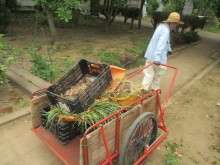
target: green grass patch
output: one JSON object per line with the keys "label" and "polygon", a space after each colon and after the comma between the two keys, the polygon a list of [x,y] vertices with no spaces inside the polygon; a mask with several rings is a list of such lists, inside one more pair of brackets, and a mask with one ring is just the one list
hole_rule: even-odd
{"label": "green grass patch", "polygon": [[118,52],[116,51],[105,50],[105,51],[102,50],[98,52],[98,53],[100,60],[108,64],[113,65],[120,66],[120,57]]}

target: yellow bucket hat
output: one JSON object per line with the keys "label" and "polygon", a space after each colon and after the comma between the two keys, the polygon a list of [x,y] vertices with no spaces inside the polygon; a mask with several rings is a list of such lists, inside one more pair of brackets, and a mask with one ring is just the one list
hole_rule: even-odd
{"label": "yellow bucket hat", "polygon": [[184,24],[184,22],[180,21],[180,15],[178,13],[174,12],[170,13],[170,14],[167,20],[163,21],[164,22],[173,22],[179,24]]}

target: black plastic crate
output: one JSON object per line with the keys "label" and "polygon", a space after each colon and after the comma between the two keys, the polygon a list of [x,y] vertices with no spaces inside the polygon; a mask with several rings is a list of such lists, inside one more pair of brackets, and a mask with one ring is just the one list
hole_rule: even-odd
{"label": "black plastic crate", "polygon": [[[84,59],[81,59],[75,67],[73,68],[57,82],[53,85],[47,88],[46,91],[48,97],[53,105],[64,109],[68,112],[80,113],[86,110],[101,94],[110,84],[112,81],[112,77],[109,65],[90,62]],[[62,96],[62,94],[76,84],[87,75],[95,76],[95,78],[87,88],[77,96],[73,99],[69,99]]]}
{"label": "black plastic crate", "polygon": [[52,133],[61,143],[65,145],[65,144],[69,143],[72,139],[79,135],[80,135],[79,127],[78,126],[77,122],[71,121],[73,122],[69,122],[59,121],[58,123],[58,119],[53,121],[53,123],[47,123],[47,118],[44,114],[50,110],[50,107],[46,107],[41,109],[41,119],[43,124],[42,125],[45,129]]}

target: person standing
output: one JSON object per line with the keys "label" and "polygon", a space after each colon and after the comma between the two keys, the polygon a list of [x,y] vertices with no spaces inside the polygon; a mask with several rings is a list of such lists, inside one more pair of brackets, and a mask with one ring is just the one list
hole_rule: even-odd
{"label": "person standing", "polygon": [[167,64],[167,53],[172,51],[170,44],[170,32],[176,28],[178,24],[184,24],[180,19],[180,15],[175,12],[171,12],[167,20],[163,21],[156,29],[152,37],[145,54],[144,57],[146,58],[146,62],[145,65],[148,65],[153,62],[154,64],[147,68],[143,70],[144,76],[142,83],[142,84],[146,90],[151,90],[151,89],[155,90],[159,88],[161,79],[163,77],[161,76],[165,74],[166,67],[159,64]]}

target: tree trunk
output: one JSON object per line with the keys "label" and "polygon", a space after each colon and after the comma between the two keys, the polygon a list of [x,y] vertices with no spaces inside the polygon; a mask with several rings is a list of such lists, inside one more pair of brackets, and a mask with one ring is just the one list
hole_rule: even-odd
{"label": "tree trunk", "polygon": [[58,38],[58,36],[55,25],[54,24],[54,20],[53,15],[48,6],[44,4],[43,3],[42,7],[44,11],[46,14],[48,22],[50,28],[51,34],[54,40],[57,40]]}
{"label": "tree trunk", "polygon": [[142,14],[143,7],[145,0],[142,0],[141,3],[141,5],[139,10],[139,14],[138,25],[138,29],[141,29],[141,26]]}

